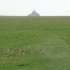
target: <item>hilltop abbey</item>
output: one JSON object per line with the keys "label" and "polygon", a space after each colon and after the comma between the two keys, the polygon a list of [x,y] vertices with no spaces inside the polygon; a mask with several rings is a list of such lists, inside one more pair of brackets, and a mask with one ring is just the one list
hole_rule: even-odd
{"label": "hilltop abbey", "polygon": [[34,9],[31,14],[27,15],[30,16],[40,16],[39,13],[37,13]]}

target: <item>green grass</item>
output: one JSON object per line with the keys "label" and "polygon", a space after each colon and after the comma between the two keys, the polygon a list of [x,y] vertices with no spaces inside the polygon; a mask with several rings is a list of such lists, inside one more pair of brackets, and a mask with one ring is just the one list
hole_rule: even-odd
{"label": "green grass", "polygon": [[0,70],[70,70],[70,17],[0,17]]}

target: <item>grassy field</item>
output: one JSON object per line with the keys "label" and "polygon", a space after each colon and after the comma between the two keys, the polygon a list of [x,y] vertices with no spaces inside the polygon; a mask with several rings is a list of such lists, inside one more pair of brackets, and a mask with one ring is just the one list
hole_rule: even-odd
{"label": "grassy field", "polygon": [[70,70],[70,17],[0,17],[0,70]]}

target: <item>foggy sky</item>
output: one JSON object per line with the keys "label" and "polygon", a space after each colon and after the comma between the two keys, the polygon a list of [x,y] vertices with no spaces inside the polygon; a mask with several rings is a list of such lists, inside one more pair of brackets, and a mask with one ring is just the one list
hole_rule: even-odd
{"label": "foggy sky", "polygon": [[34,10],[35,10],[42,16],[70,16],[70,0],[0,0],[0,15],[16,16],[25,16],[29,14]]}

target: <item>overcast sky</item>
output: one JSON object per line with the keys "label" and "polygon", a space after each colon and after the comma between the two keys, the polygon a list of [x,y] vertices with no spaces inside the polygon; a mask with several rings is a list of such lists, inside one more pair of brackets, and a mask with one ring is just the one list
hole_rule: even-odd
{"label": "overcast sky", "polygon": [[0,0],[0,15],[4,15],[15,16],[25,16],[29,14],[34,10],[35,10],[42,16],[70,16],[70,0]]}

